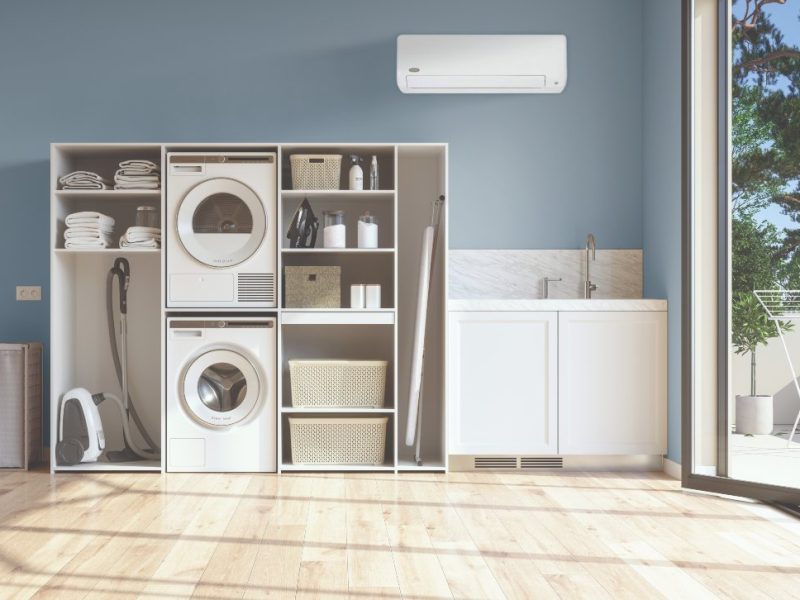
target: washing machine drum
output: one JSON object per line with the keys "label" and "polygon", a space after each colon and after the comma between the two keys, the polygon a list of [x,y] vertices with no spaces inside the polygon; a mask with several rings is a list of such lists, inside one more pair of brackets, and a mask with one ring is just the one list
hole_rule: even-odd
{"label": "washing machine drum", "polygon": [[258,195],[249,187],[237,180],[226,178],[215,178],[201,182],[190,190],[182,200],[177,212],[177,234],[184,248],[193,257],[205,265],[222,268],[236,265],[244,261],[254,254],[263,242],[267,231],[267,217],[264,206]]}
{"label": "washing machine drum", "polygon": [[251,362],[241,354],[228,350],[213,350],[203,354],[193,361],[185,371],[182,384],[184,405],[191,415],[203,424],[215,427],[225,427],[234,425],[246,419],[255,409],[261,395],[261,382],[257,371]]}

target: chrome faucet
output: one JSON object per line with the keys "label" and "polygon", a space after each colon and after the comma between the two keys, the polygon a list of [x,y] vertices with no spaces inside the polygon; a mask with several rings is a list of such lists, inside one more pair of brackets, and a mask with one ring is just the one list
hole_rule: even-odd
{"label": "chrome faucet", "polygon": [[586,278],[584,282],[584,298],[591,299],[592,295],[592,292],[597,290],[597,285],[591,282],[590,273],[590,256],[592,261],[596,260],[596,241],[595,236],[590,232],[587,237],[585,249],[586,249],[586,258],[585,262],[586,268]]}

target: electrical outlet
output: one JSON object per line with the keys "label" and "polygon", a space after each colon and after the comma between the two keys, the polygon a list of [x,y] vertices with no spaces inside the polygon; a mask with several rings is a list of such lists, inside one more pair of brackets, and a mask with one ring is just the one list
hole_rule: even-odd
{"label": "electrical outlet", "polygon": [[41,286],[16,286],[16,301],[39,301],[42,299]]}

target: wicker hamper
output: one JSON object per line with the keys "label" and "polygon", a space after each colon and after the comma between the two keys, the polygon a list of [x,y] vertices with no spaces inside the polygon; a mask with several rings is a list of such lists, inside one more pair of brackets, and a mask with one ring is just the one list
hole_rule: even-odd
{"label": "wicker hamper", "polygon": [[384,460],[388,417],[366,418],[299,418],[289,417],[292,462],[297,465],[382,465]]}
{"label": "wicker hamper", "polygon": [[383,408],[388,361],[381,360],[290,360],[291,398],[293,407],[337,407],[360,408]]}
{"label": "wicker hamper", "polygon": [[42,454],[42,343],[24,343],[22,344],[0,344],[0,468],[15,469],[27,469],[31,464],[41,461]]}

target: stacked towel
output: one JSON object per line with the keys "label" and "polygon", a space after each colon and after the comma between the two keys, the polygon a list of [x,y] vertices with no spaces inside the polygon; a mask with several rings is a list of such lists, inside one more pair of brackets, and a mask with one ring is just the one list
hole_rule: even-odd
{"label": "stacked towel", "polygon": [[120,239],[119,244],[121,248],[160,248],[161,236],[160,229],[151,227],[133,226],[128,228],[126,232]]}
{"label": "stacked towel", "polygon": [[64,221],[67,227],[64,234],[65,242],[65,248],[106,248],[112,245],[112,236],[115,222],[113,218],[98,212],[85,211],[69,214]]}
{"label": "stacked towel", "polygon": [[119,168],[116,172],[114,178],[115,183],[114,189],[151,189],[156,190],[160,188],[160,174],[157,165],[151,161],[135,159],[137,160],[126,160],[119,163]]}
{"label": "stacked towel", "polygon": [[59,178],[62,189],[68,190],[72,189],[81,190],[106,189],[110,189],[111,183],[96,173],[88,171],[75,171]]}

